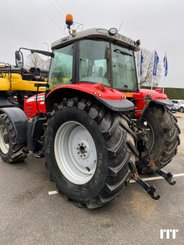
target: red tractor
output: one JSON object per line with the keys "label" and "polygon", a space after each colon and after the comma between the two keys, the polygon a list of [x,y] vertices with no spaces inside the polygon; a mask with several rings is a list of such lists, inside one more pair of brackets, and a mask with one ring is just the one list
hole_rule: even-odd
{"label": "red tractor", "polygon": [[[172,174],[164,172],[160,169],[169,163],[176,154],[179,143],[179,130],[176,120],[167,107],[172,104],[165,94],[148,90],[139,90],[134,53],[139,50],[139,43],[119,34],[115,28],[108,30],[99,28],[87,30],[77,33],[71,30],[70,26],[73,22],[66,20],[70,35],[52,43],[52,53],[46,53],[52,57],[49,75],[49,84],[46,92],[28,98],[24,103],[24,111],[16,107],[0,108],[0,155],[5,162],[12,163],[25,159],[29,151],[40,157],[45,157],[51,178],[56,184],[58,190],[70,200],[85,205],[89,208],[96,208],[104,205],[116,197],[128,182],[131,176],[155,199],[160,198],[154,194],[156,189],[141,180],[139,173],[156,172],[164,177],[170,184],[175,184],[172,180]],[[41,82],[36,87],[45,86]],[[21,55],[17,54],[17,59],[21,59]],[[36,49],[30,52],[38,52]]]}

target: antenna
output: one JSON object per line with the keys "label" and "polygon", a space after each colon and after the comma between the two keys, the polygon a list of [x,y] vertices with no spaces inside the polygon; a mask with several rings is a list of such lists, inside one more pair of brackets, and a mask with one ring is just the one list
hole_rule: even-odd
{"label": "antenna", "polygon": [[75,27],[76,31],[77,29],[82,30],[83,30],[84,26],[84,24],[78,22],[74,22]]}
{"label": "antenna", "polygon": [[120,24],[118,31],[118,33],[119,33],[123,25],[123,20]]}

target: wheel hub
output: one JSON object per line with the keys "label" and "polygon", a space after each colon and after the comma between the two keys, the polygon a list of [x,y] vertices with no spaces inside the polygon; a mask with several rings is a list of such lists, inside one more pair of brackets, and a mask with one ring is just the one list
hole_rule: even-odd
{"label": "wheel hub", "polygon": [[79,154],[81,158],[85,159],[86,158],[89,156],[89,145],[88,147],[87,143],[83,143],[83,141],[81,144],[80,142],[76,148],[77,150],[77,154]]}

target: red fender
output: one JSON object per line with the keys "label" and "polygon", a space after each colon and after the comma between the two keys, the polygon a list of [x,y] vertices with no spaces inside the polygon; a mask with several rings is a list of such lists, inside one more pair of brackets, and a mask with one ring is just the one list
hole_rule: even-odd
{"label": "red fender", "polygon": [[71,89],[80,91],[93,95],[93,96],[103,98],[101,99],[118,100],[125,99],[124,95],[125,94],[121,92],[112,88],[106,87],[101,83],[96,84],[84,83],[77,83],[75,84],[70,84],[62,85],[58,86],[50,91],[47,96],[46,98],[48,98],[52,96],[57,90],[67,89]]}
{"label": "red fender", "polygon": [[47,95],[46,98],[46,102],[45,99],[45,95],[46,94],[42,93],[37,96],[37,103],[36,100],[36,95],[33,96],[24,101],[24,110],[28,118],[31,118],[40,113],[46,113],[47,111],[51,111],[54,103],[56,102],[56,98],[60,98],[58,99],[61,100],[61,98],[66,96],[66,92],[70,94],[73,92],[76,93],[76,91],[86,93],[84,94],[89,94],[95,97],[108,107],[113,110],[117,111],[121,111],[122,108],[125,108],[125,112],[127,110],[133,110],[134,106],[131,102],[126,100],[126,98],[125,94],[119,91],[112,88],[106,87],[102,84],[100,83],[96,84],[84,83],[79,83],[75,84],[69,84],[58,86],[50,91]]}
{"label": "red fender", "polygon": [[154,101],[159,103],[161,102],[165,102],[167,103],[169,99],[168,99],[167,95],[163,93],[162,89],[151,90],[147,89],[140,89],[140,91],[138,92],[129,92],[125,93],[128,99],[133,100],[134,100],[135,106],[135,116],[136,118],[140,117],[145,107],[150,101]]}

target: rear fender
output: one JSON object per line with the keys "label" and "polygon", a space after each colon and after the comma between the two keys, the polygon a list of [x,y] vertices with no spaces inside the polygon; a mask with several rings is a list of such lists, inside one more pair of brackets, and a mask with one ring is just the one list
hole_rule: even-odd
{"label": "rear fender", "polygon": [[173,105],[172,101],[169,100],[167,96],[167,95],[162,92],[158,92],[161,91],[157,89],[157,90],[139,89],[141,90],[137,93],[132,93],[131,99],[133,99],[134,100],[136,109],[135,114],[136,118],[139,118],[146,109],[154,103],[154,105],[160,105],[164,109],[163,107],[168,107],[168,108]]}
{"label": "rear fender", "polygon": [[7,107],[16,107],[16,104],[14,104],[11,102],[10,101],[9,99],[8,101],[8,97],[6,93],[7,92],[2,92],[1,90],[0,95],[0,108]]}
{"label": "rear fender", "polygon": [[130,101],[125,99],[124,95],[123,93],[113,89],[105,87],[103,84],[73,84],[71,85],[66,85],[60,86],[55,89],[52,90],[46,97],[46,106],[47,112],[49,112],[53,110],[54,106],[55,103],[59,103],[62,99],[67,97],[68,98],[72,97],[89,98],[93,99],[94,101],[98,101],[111,110],[116,111],[130,111],[134,109],[134,104]]}
{"label": "rear fender", "polygon": [[25,145],[27,142],[26,136],[27,130],[27,124],[28,120],[24,112],[20,109],[15,107],[10,107],[12,108],[0,108],[0,114],[6,114],[11,122],[14,128],[15,133],[16,135],[17,143],[21,145]]}
{"label": "rear fender", "polygon": [[44,133],[44,128],[43,126],[45,122],[46,124],[47,118],[44,114],[40,114],[40,115],[33,117],[31,121],[30,119],[28,122],[27,131],[27,144],[28,148],[30,151],[35,152],[39,144],[38,142],[41,138],[41,137]]}
{"label": "rear fender", "polygon": [[154,102],[156,104],[162,105],[163,106],[170,107],[174,105],[174,104],[171,100],[167,99],[163,100],[152,100],[152,102]]}

